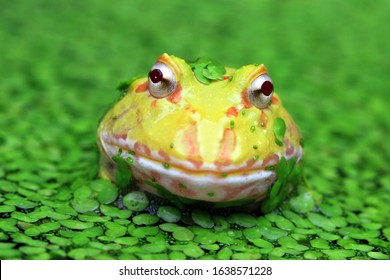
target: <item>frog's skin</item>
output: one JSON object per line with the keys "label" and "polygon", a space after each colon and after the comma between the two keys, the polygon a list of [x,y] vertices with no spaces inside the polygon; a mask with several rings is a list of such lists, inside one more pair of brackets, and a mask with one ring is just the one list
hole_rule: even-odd
{"label": "frog's skin", "polygon": [[[140,189],[158,195],[158,190],[149,182],[155,182],[167,191],[179,197],[208,202],[223,203],[237,201],[259,201],[267,197],[267,191],[276,179],[276,174],[269,167],[277,164],[282,156],[288,160],[295,156],[300,161],[303,151],[300,144],[301,136],[298,128],[282,104],[277,94],[273,92],[272,97],[265,107],[260,109],[251,103],[248,92],[252,82],[261,75],[268,74],[264,65],[248,65],[238,69],[226,68],[226,74],[219,80],[206,85],[197,80],[191,67],[183,59],[164,54],[156,60],[165,64],[172,72],[176,81],[174,89],[170,95],[162,98],[156,98],[150,93],[151,81],[147,76],[138,79],[131,83],[125,96],[110,109],[101,121],[98,131],[98,143],[102,156],[100,175],[115,182],[115,165],[111,158],[119,154],[130,162],[129,167]],[[281,117],[287,125],[282,144],[275,141],[274,120]]]}

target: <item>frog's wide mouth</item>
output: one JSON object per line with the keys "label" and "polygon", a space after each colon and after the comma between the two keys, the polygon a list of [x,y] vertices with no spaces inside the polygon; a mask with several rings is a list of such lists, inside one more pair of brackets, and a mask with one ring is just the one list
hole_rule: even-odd
{"label": "frog's wide mouth", "polygon": [[238,164],[227,164],[209,163],[190,160],[185,160],[176,158],[161,150],[153,151],[147,145],[139,143],[139,142],[126,139],[125,137],[115,136],[103,131],[100,138],[100,144],[102,151],[110,158],[117,155],[119,150],[123,150],[121,156],[125,158],[129,157],[136,161],[142,159],[144,159],[169,168],[179,170],[183,172],[194,174],[214,174],[220,176],[223,174],[248,173],[263,170],[270,166],[276,165],[279,161],[281,157],[285,157],[288,161],[291,157],[295,157],[299,160],[301,159],[303,152],[302,147],[295,147],[289,142],[286,143],[287,147],[285,153],[274,153],[263,159],[254,160],[252,157],[245,162]]}
{"label": "frog's wide mouth", "polygon": [[[225,166],[196,165],[189,161],[180,161],[160,152],[153,152],[147,146],[120,138],[112,137],[108,133],[103,133],[100,142],[100,148],[105,155],[110,159],[118,154],[125,159],[130,158],[130,167],[134,177],[137,181],[140,188],[158,195],[161,190],[181,197],[210,202],[229,202],[247,199],[254,201],[258,201],[264,198],[267,194],[268,188],[275,180],[276,176],[275,172],[266,168],[278,163],[282,155],[288,159],[295,156],[300,160],[302,153],[302,148],[296,149],[287,149],[288,153],[281,155],[275,154],[261,161],[259,165]],[[113,174],[107,174],[112,178]]]}

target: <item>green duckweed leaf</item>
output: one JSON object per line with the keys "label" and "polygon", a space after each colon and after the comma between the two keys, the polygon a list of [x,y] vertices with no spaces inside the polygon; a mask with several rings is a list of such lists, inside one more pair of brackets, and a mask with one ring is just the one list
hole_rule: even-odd
{"label": "green duckweed leaf", "polygon": [[288,234],[286,231],[278,229],[279,228],[271,227],[263,227],[265,228],[261,228],[261,232],[263,237],[266,239],[273,241],[273,240],[277,240],[282,237],[287,235]]}
{"label": "green duckweed leaf", "polygon": [[117,199],[118,195],[118,191],[116,186],[112,184],[107,184],[106,188],[105,188],[98,193],[97,199],[100,203],[105,204],[109,204],[113,202]]}
{"label": "green duckweed leaf", "polygon": [[211,217],[211,216],[207,211],[198,209],[196,209],[192,211],[191,215],[192,219],[195,223],[196,224],[204,228],[211,228],[214,226],[214,222]]}
{"label": "green duckweed leaf", "polygon": [[224,66],[217,62],[207,57],[201,57],[189,64],[196,78],[202,83],[207,85],[211,83],[212,80],[223,80],[223,76],[226,72],[226,70]]}
{"label": "green duckweed leaf", "polygon": [[45,222],[47,223],[43,223],[38,226],[38,230],[42,233],[45,233],[56,230],[59,228],[60,228],[61,224],[58,222]]}
{"label": "green duckweed leaf", "polygon": [[120,154],[121,152],[122,151],[118,152],[118,155],[112,157],[112,159],[116,164],[115,180],[117,185],[119,188],[122,194],[127,193],[132,189],[127,189],[127,187],[132,185],[132,181],[133,177],[129,166],[129,163],[123,158],[122,158]]}
{"label": "green duckweed leaf", "polygon": [[101,212],[105,215],[113,217],[123,218],[124,219],[128,218],[132,215],[132,211],[128,210],[123,210],[119,209],[116,207],[105,205],[101,205],[100,208]]}
{"label": "green duckweed leaf", "polygon": [[71,238],[73,244],[78,246],[82,246],[87,244],[90,243],[90,239],[86,236],[80,233],[76,234],[76,235],[72,237],[72,240]]}
{"label": "green duckweed leaf", "polygon": [[72,244],[71,240],[70,240],[66,238],[55,236],[50,236],[46,238],[50,241],[50,243],[58,245],[62,247],[66,247],[71,245]]}
{"label": "green duckweed leaf", "polygon": [[230,222],[238,225],[242,227],[249,228],[256,226],[258,222],[256,218],[251,215],[244,213],[232,213],[228,218]]}
{"label": "green duckweed leaf", "polygon": [[90,197],[92,193],[92,190],[87,186],[83,186],[76,189],[73,194],[74,198],[79,199],[85,199]]}
{"label": "green duckweed leaf", "polygon": [[174,223],[178,222],[181,218],[181,212],[177,208],[170,206],[163,206],[159,208],[156,215],[166,222],[170,223]]}
{"label": "green duckweed leaf", "polygon": [[262,234],[262,232],[260,228],[258,227],[254,227],[250,228],[247,228],[243,230],[244,237],[245,236],[248,240],[252,241],[252,239],[256,239],[261,238]]}
{"label": "green duckweed leaf", "polygon": [[304,253],[304,257],[305,259],[314,260],[320,259],[323,255],[321,252],[315,251],[307,251]]}
{"label": "green duckweed leaf", "polygon": [[72,249],[68,254],[70,258],[78,260],[89,259],[97,255],[102,251],[100,250],[95,248],[91,248],[85,247],[87,248],[80,248]]}
{"label": "green duckweed leaf", "polygon": [[306,192],[294,197],[289,200],[289,203],[292,209],[293,210],[298,213],[307,213],[311,211],[314,208],[315,204],[313,197],[312,197],[311,193],[307,192]]}
{"label": "green duckweed leaf", "polygon": [[256,246],[260,248],[272,248],[275,246],[272,243],[266,240],[259,238],[255,239],[251,239],[251,242]]}
{"label": "green duckweed leaf", "polygon": [[140,214],[134,217],[133,216],[133,220],[134,224],[139,225],[152,225],[158,222],[159,221],[159,217],[157,217],[157,216],[145,213],[141,214]]}
{"label": "green duckweed leaf", "polygon": [[293,157],[288,162],[285,157],[281,157],[278,164],[275,167],[275,171],[277,175],[277,179],[276,180],[269,190],[269,197],[262,201],[261,209],[263,213],[268,213],[275,209],[283,200],[287,194],[289,189],[289,184],[287,184],[290,176],[292,174],[298,158]]}
{"label": "green duckweed leaf", "polygon": [[114,222],[108,222],[104,223],[104,225],[107,229],[108,230],[104,233],[108,236],[114,238],[120,237],[125,235],[127,231],[127,227],[121,225]]}
{"label": "green duckweed leaf", "polygon": [[322,252],[328,256],[330,260],[342,260],[353,257],[356,255],[355,251],[353,250],[336,249],[334,250],[322,250]]}
{"label": "green duckweed leaf", "polygon": [[222,260],[227,260],[231,259],[232,255],[233,255],[233,251],[228,247],[226,247],[222,249],[217,253],[217,259]]}
{"label": "green duckweed leaf", "polygon": [[196,235],[194,241],[201,244],[206,245],[214,244],[216,242],[216,238],[215,234],[208,232],[207,233]]}
{"label": "green duckweed leaf", "polygon": [[5,213],[12,212],[16,209],[14,205],[1,205],[0,208],[0,213]]}
{"label": "green duckweed leaf", "polygon": [[322,249],[328,249],[330,248],[329,244],[326,240],[318,238],[319,239],[314,239],[310,241],[311,246],[315,248]]}
{"label": "green duckweed leaf", "polygon": [[308,213],[308,218],[313,224],[326,230],[327,231],[333,231],[335,230],[335,226],[330,219],[320,214],[316,213]]}
{"label": "green duckweed leaf", "polygon": [[88,237],[97,237],[102,235],[103,233],[103,228],[100,226],[93,226],[95,227],[88,228],[82,231],[83,234]]}
{"label": "green duckweed leaf", "polygon": [[19,231],[17,227],[15,226],[16,222],[15,220],[0,220],[0,230],[7,232],[17,232]]}
{"label": "green duckweed leaf", "polygon": [[194,233],[188,229],[187,228],[178,226],[178,227],[175,228],[172,233],[173,238],[174,238],[179,241],[190,241],[194,239]]}
{"label": "green duckweed leaf", "polygon": [[168,232],[172,232],[178,227],[180,227],[176,224],[172,223],[162,223],[164,224],[160,224],[159,227],[162,230]]}
{"label": "green duckweed leaf", "polygon": [[58,222],[61,224],[61,225],[70,229],[74,229],[79,230],[85,229],[93,227],[94,224],[89,222],[83,222],[75,220],[62,220]]}
{"label": "green duckweed leaf", "polygon": [[284,134],[285,136],[286,129],[286,125],[284,119],[278,117],[278,118],[275,119],[274,124],[274,129],[275,143],[280,146],[283,146]]}
{"label": "green duckweed leaf", "polygon": [[389,258],[389,256],[383,253],[379,252],[371,252],[367,253],[368,256],[374,259],[379,260],[388,260]]}
{"label": "green duckweed leaf", "polygon": [[172,251],[169,255],[169,259],[172,260],[186,260],[187,258],[185,254],[181,252],[177,251]]}
{"label": "green duckweed leaf", "polygon": [[132,246],[138,244],[138,239],[134,237],[130,237],[126,236],[124,237],[119,237],[114,240],[115,242],[115,243],[128,246]]}
{"label": "green duckweed leaf", "polygon": [[199,247],[195,245],[189,245],[184,248],[183,253],[189,257],[194,258],[199,258],[205,254],[205,252]]}
{"label": "green duckweed leaf", "polygon": [[145,193],[143,192],[138,191],[134,191],[127,194],[123,197],[123,203],[129,210],[136,211],[142,211],[146,208],[147,208],[149,204],[149,200]]}
{"label": "green duckweed leaf", "polygon": [[87,198],[77,198],[79,199],[74,199],[71,203],[73,208],[78,212],[80,213],[84,213],[96,210],[99,206],[99,202],[93,199]]}

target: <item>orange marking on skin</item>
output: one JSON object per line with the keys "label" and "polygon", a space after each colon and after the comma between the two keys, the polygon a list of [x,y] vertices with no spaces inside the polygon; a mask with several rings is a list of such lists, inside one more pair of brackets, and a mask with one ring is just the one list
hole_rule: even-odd
{"label": "orange marking on skin", "polygon": [[170,161],[170,157],[169,154],[162,150],[159,150],[158,152],[159,156],[160,156],[165,160],[163,161],[168,162]]}
{"label": "orange marking on skin", "polygon": [[157,106],[157,99],[153,100],[151,103],[151,107],[156,108]]}
{"label": "orange marking on skin", "polygon": [[127,134],[125,133],[120,133],[112,135],[115,137],[113,138],[120,139],[126,139],[127,138]]}
{"label": "orange marking on skin", "polygon": [[249,183],[247,184],[239,187],[223,186],[225,193],[225,195],[223,201],[230,201],[232,200],[240,194],[240,193],[253,186],[253,183]]}
{"label": "orange marking on skin", "polygon": [[228,117],[232,116],[237,117],[238,113],[238,109],[234,106],[233,106],[229,108],[228,108],[226,112],[226,114]]}
{"label": "orange marking on skin", "polygon": [[277,105],[279,102],[279,100],[274,94],[271,98],[271,100],[272,104],[273,104]]}
{"label": "orange marking on skin", "polygon": [[[265,128],[267,127],[268,117],[265,111],[263,110],[261,110],[261,113],[259,121],[259,126]],[[260,125],[263,123],[265,125]]]}
{"label": "orange marking on skin", "polygon": [[235,133],[232,129],[226,128],[225,129],[220,144],[220,150],[219,157],[215,164],[219,170],[223,168],[221,167],[227,166],[231,164],[231,154],[233,151],[235,146],[236,138]]}
{"label": "orange marking on skin", "polygon": [[234,150],[235,142],[236,137],[234,132],[232,129],[226,128],[224,131],[223,137],[221,141],[220,159],[224,160],[222,161],[230,160],[230,157],[233,150]]}
{"label": "orange marking on skin", "polygon": [[167,98],[168,101],[174,104],[177,104],[181,99],[181,93],[182,89],[180,84],[179,83],[176,87],[174,92],[168,97]]}
{"label": "orange marking on skin", "polygon": [[198,134],[196,124],[193,124],[185,130],[184,135],[184,143],[187,148],[187,153],[188,155],[187,159],[192,161],[193,162],[200,162],[201,160],[199,144],[198,142],[197,135]]}
{"label": "orange marking on skin", "polygon": [[146,145],[139,142],[135,142],[134,146],[134,150],[136,154],[146,155],[150,157],[151,156],[151,152],[150,148]]}
{"label": "orange marking on skin", "polygon": [[265,167],[274,165],[278,163],[279,162],[279,158],[278,155],[274,154],[273,154],[269,156],[263,160],[261,167],[261,169],[264,169]]}
{"label": "orange marking on skin", "polygon": [[148,90],[148,83],[147,81],[137,86],[137,89],[136,87],[135,92],[139,93],[140,92],[144,92]]}
{"label": "orange marking on skin", "polygon": [[224,76],[223,77],[224,80],[228,80],[230,76],[226,75]]}
{"label": "orange marking on skin", "polygon": [[203,163],[200,158],[199,156],[199,159],[195,159],[187,158],[186,160],[190,162],[194,165],[196,169],[200,169]]}
{"label": "orange marking on skin", "polygon": [[248,169],[252,168],[256,161],[252,158],[250,158],[250,159],[246,161],[246,168]]}
{"label": "orange marking on skin", "polygon": [[196,196],[196,192],[193,190],[189,188],[184,188],[179,180],[173,180],[172,185],[173,189],[182,196],[185,197],[190,197],[188,198],[194,197]]}
{"label": "orange marking on skin", "polygon": [[[258,200],[261,200],[267,196],[267,192],[259,193],[259,190],[257,188],[253,188],[249,193],[247,197],[250,198]],[[268,188],[270,184],[274,183],[272,182],[271,181],[269,185],[268,182],[267,181],[268,186],[267,186]]]}
{"label": "orange marking on skin", "polygon": [[185,110],[190,112],[191,113],[195,113],[196,111],[197,110],[193,108],[189,105],[188,104],[185,108]]}
{"label": "orange marking on skin", "polygon": [[152,179],[153,178],[157,181],[159,182],[161,178],[161,175],[157,172],[153,170],[151,172]]}
{"label": "orange marking on skin", "polygon": [[286,156],[291,156],[294,152],[295,150],[293,145],[287,138],[284,142],[287,148],[286,151]]}
{"label": "orange marking on skin", "polygon": [[252,105],[249,100],[248,97],[247,89],[243,89],[241,92],[241,103],[244,107],[244,108],[248,109],[248,108],[252,107]]}

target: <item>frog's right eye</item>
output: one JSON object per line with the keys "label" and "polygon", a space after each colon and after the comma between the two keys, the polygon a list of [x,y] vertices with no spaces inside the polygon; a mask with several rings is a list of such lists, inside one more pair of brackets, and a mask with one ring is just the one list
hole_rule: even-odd
{"label": "frog's right eye", "polygon": [[251,103],[257,107],[257,108],[262,109],[268,106],[273,94],[273,84],[271,79],[267,74],[263,74],[259,76],[251,83],[251,84],[248,90],[249,94],[249,99]]}
{"label": "frog's right eye", "polygon": [[149,73],[148,82],[149,91],[152,96],[156,98],[162,98],[167,96],[174,92],[176,84],[176,79],[174,74],[171,68],[170,68],[165,64],[161,62],[156,62],[151,69]]}

